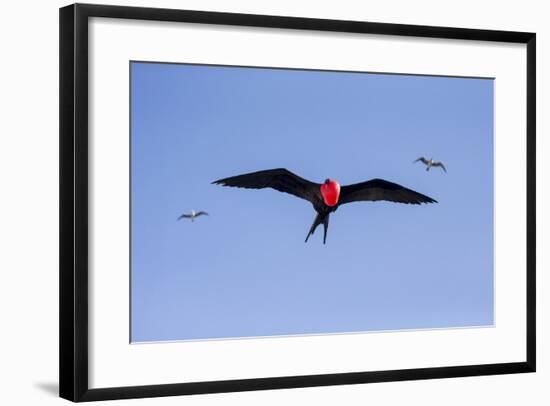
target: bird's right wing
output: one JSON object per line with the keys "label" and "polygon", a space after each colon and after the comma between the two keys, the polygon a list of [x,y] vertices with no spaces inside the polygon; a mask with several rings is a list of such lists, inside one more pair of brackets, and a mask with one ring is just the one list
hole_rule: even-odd
{"label": "bird's right wing", "polygon": [[236,176],[217,180],[211,183],[226,186],[253,189],[271,188],[281,192],[284,192],[309,201],[315,205],[323,201],[320,192],[320,184],[315,183],[302,178],[283,168],[277,169],[265,170]]}
{"label": "bird's right wing", "polygon": [[178,220],[182,219],[183,218],[191,218],[192,216],[188,214],[182,214],[179,218],[178,216]]}
{"label": "bird's right wing", "polygon": [[382,200],[394,202],[410,204],[433,203],[437,203],[437,201],[429,197],[395,183],[390,182],[382,179],[373,179],[365,182],[343,186],[340,193],[340,200],[339,204],[343,204],[358,201],[377,201]]}
{"label": "bird's right wing", "polygon": [[210,215],[206,212],[204,211],[199,211],[199,212],[195,214],[195,218],[196,217],[203,215],[208,215],[206,216]]}
{"label": "bird's right wing", "polygon": [[425,164],[428,164],[428,160],[427,159],[423,157],[419,157],[419,158],[412,162],[415,163],[417,162],[420,161]]}

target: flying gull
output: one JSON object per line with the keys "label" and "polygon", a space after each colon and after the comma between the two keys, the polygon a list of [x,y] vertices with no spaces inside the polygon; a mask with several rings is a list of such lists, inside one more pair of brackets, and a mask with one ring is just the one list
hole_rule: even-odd
{"label": "flying gull", "polygon": [[190,219],[191,219],[192,222],[194,222],[195,218],[200,216],[203,215],[209,215],[207,212],[203,211],[195,212],[193,209],[190,214],[183,214],[177,219],[179,220],[183,218]]}
{"label": "flying gull", "polygon": [[447,172],[445,167],[443,163],[441,162],[435,161],[431,158],[427,159],[423,157],[419,157],[421,158],[416,159],[413,163],[420,161],[424,164],[426,165],[426,171],[429,171],[431,167],[440,167],[446,172]]}

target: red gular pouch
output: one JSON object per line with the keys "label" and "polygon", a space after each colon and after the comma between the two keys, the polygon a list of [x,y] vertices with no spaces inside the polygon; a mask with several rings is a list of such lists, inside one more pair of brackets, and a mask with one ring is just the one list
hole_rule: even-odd
{"label": "red gular pouch", "polygon": [[338,203],[340,192],[340,184],[336,181],[331,179],[327,179],[320,187],[321,194],[326,205],[331,207],[337,205]]}

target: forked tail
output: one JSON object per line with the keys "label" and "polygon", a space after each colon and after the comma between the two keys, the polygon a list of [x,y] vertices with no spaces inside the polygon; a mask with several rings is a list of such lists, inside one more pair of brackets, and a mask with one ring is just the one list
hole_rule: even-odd
{"label": "forked tail", "polygon": [[324,215],[324,216],[318,213],[311,227],[305,240],[305,242],[307,242],[310,236],[313,235],[317,227],[321,224],[323,224],[324,228],[323,244],[325,244],[326,240],[329,222],[329,214]]}

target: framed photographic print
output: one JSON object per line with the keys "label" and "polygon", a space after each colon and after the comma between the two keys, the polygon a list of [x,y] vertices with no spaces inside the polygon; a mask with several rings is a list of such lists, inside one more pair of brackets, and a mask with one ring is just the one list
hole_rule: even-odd
{"label": "framed photographic print", "polygon": [[470,376],[535,371],[535,34],[530,33],[208,12],[76,4],[60,9],[60,396],[73,401],[83,401]]}

